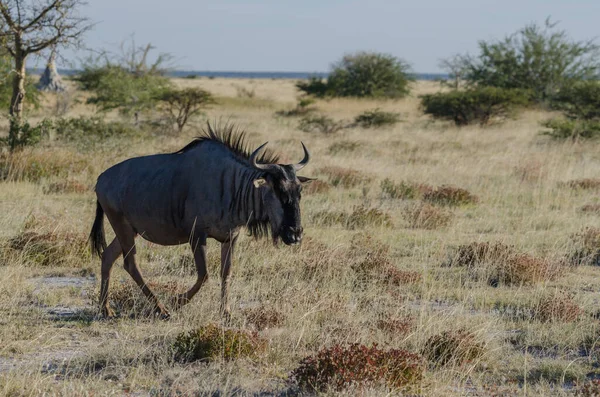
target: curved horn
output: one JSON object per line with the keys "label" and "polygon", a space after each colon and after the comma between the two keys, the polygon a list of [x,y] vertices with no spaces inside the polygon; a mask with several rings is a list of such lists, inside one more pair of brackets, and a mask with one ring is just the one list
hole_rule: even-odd
{"label": "curved horn", "polygon": [[267,171],[272,169],[276,167],[276,165],[272,164],[261,164],[257,163],[257,159],[258,155],[261,151],[268,143],[269,142],[265,142],[265,143],[258,147],[251,155],[249,159],[251,164],[255,167],[255,168],[260,169]]}
{"label": "curved horn", "polygon": [[297,171],[301,169],[307,165],[310,159],[310,154],[303,142],[301,142],[304,152],[304,158],[299,163],[294,165],[295,170]]}

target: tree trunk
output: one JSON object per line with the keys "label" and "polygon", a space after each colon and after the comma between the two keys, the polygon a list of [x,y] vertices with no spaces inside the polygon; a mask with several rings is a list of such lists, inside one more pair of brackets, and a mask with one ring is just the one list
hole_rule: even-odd
{"label": "tree trunk", "polygon": [[17,50],[15,54],[15,74],[13,80],[13,89],[9,113],[10,115],[9,144],[11,152],[18,146],[20,139],[22,115],[25,96],[25,87],[26,71],[25,67],[26,63],[26,56],[21,49],[19,44],[20,40],[17,40]]}

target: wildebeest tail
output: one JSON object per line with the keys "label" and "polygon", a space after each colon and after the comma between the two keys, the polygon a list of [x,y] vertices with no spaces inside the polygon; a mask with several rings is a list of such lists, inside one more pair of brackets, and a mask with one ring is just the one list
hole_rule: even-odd
{"label": "wildebeest tail", "polygon": [[104,229],[104,211],[99,202],[97,201],[96,215],[91,231],[89,238],[91,246],[92,254],[96,253],[100,258],[107,246]]}

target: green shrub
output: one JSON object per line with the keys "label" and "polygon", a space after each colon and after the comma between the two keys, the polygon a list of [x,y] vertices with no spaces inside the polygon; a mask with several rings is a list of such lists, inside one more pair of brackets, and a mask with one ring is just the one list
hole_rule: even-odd
{"label": "green shrub", "polygon": [[567,118],[572,119],[595,120],[600,120],[600,82],[596,80],[590,80],[576,83],[562,87],[560,91],[553,97],[553,108],[563,111]]}
{"label": "green shrub", "polygon": [[467,57],[467,69],[466,78],[470,84],[480,86],[490,86],[507,89],[517,88],[530,90],[536,103],[548,100],[558,91],[576,82],[596,77],[600,69],[598,45],[592,40],[586,41],[572,41],[566,31],[558,29],[555,24],[547,20],[542,28],[536,24],[527,25],[515,33],[497,41],[479,41],[479,55],[475,57]]}
{"label": "green shrub", "polygon": [[48,137],[53,125],[52,121],[45,119],[34,126],[25,120],[20,122],[11,122],[10,125],[11,132],[7,138],[0,138],[0,145],[7,145],[12,151],[16,149],[21,149],[28,146],[33,146],[39,143],[44,137]]}
{"label": "green shrub", "polygon": [[54,130],[58,139],[70,142],[80,141],[89,142],[101,142],[109,138],[122,136],[120,137],[133,136],[139,134],[139,130],[129,123],[125,123],[120,121],[106,121],[104,117],[98,116],[81,116],[78,118],[60,118],[56,120],[53,125]]}
{"label": "green shrub", "polygon": [[360,126],[364,128],[379,128],[385,126],[392,126],[400,121],[400,116],[398,113],[388,112],[383,111],[379,109],[375,109],[366,111],[359,115],[355,119],[355,123]]}
{"label": "green shrub", "polygon": [[358,53],[346,55],[334,65],[327,81],[327,89],[328,95],[339,97],[400,98],[406,96],[409,92],[409,85],[412,80],[407,63],[389,54],[370,52],[358,52]]}
{"label": "green shrub", "polygon": [[330,388],[340,391],[352,386],[375,386],[382,383],[393,389],[404,389],[408,387],[415,386],[421,381],[425,369],[421,357],[405,350],[396,349],[382,350],[375,343],[370,347],[358,344],[353,344],[346,346],[337,344],[331,347],[322,349],[314,356],[309,356],[301,360],[299,367],[292,372],[291,377],[301,388],[323,392]]}
{"label": "green shrub", "polygon": [[327,81],[322,78],[316,76],[312,76],[306,81],[298,81],[295,86],[301,91],[309,95],[321,98],[327,96],[328,92],[328,88]]}
{"label": "green shrub", "polygon": [[213,324],[211,324],[186,332],[180,333],[176,338],[174,345],[176,359],[183,362],[199,361],[209,361],[216,360],[221,358],[227,361],[233,360],[240,357],[247,357],[254,358],[266,348],[266,342],[259,337],[258,334],[240,330],[225,329]]}
{"label": "green shrub", "polygon": [[516,89],[507,89],[492,87],[477,87],[462,91],[458,90],[425,95],[421,96],[421,104],[425,113],[437,118],[451,120],[459,126],[475,123],[486,125],[493,119],[505,118],[511,115],[517,107],[527,105],[529,98],[527,91]]}
{"label": "green shrub", "polygon": [[549,128],[541,133],[557,140],[566,140],[568,139],[576,142],[583,139],[597,139],[600,135],[600,120],[561,119],[551,119],[541,123],[542,127]]}
{"label": "green shrub", "polygon": [[309,115],[301,119],[299,125],[299,129],[305,132],[320,132],[326,134],[331,134],[337,132],[343,128],[343,123],[335,121],[331,118],[325,115]]}
{"label": "green shrub", "polygon": [[285,117],[289,117],[306,115],[313,112],[317,110],[316,107],[312,106],[315,102],[314,98],[307,97],[298,98],[297,104],[294,109],[289,110],[285,110],[277,111],[276,115]]}

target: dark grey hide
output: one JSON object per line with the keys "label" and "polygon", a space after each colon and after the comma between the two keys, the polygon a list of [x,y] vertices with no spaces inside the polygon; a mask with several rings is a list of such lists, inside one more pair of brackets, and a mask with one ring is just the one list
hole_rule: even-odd
{"label": "dark grey hide", "polygon": [[[152,155],[129,159],[110,168],[99,176],[96,187],[97,203],[96,217],[90,236],[92,248],[102,258],[101,275],[100,308],[104,316],[113,316],[108,300],[108,287],[112,265],[120,255],[124,255],[124,267],[155,307],[156,313],[168,319],[169,313],[147,286],[136,263],[135,237],[139,235],[151,242],[162,245],[190,244],[193,251],[198,277],[191,289],[175,298],[173,306],[177,308],[189,302],[207,279],[206,260],[206,241],[209,237],[221,242],[221,312],[228,317],[227,291],[233,248],[240,229],[247,226],[249,233],[259,237],[270,233],[275,242],[280,239],[287,245],[301,242],[302,236],[300,205],[301,184],[310,179],[297,176],[296,172],[308,163],[310,155],[304,146],[305,157],[300,163],[292,165],[276,165],[277,157],[270,154],[259,155],[266,143],[250,154],[246,147],[243,133],[235,132],[231,126],[217,132],[209,126],[204,135],[176,153]],[[117,237],[107,247],[104,234],[103,219],[105,213]]]}

